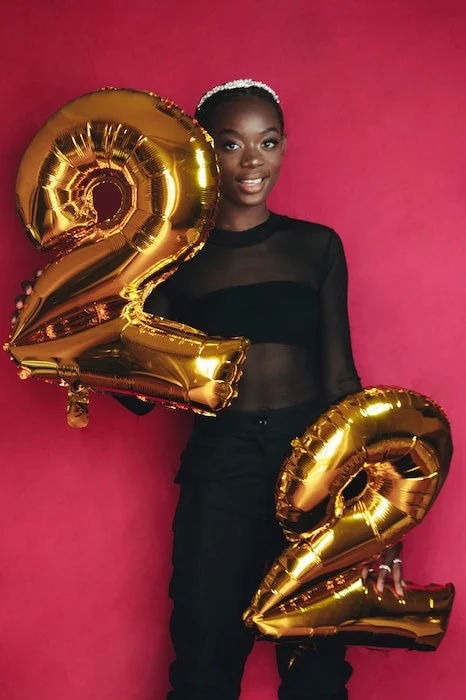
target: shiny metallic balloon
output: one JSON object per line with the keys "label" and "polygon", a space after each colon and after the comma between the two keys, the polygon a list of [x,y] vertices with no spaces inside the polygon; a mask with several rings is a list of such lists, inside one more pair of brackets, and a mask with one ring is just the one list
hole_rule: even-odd
{"label": "shiny metallic balloon", "polygon": [[[79,426],[87,424],[88,389],[127,393],[213,416],[237,395],[237,386],[249,341],[240,337],[229,339],[212,337],[181,323],[142,312],[145,297],[205,244],[218,200],[218,169],[212,139],[199,125],[172,102],[154,94],[124,89],[106,89],[79,97],[54,114],[31,142],[20,164],[17,180],[17,207],[32,242],[42,250],[57,249],[58,258],[45,268],[20,312],[6,347],[19,366],[20,378],[34,376],[68,386],[68,424]],[[102,183],[112,183],[120,193],[118,212],[100,222],[94,203],[94,190]]]}
{"label": "shiny metallic balloon", "polygon": [[453,449],[449,422],[443,410],[430,399],[420,394],[397,387],[370,387],[350,396],[327,410],[302,436],[292,441],[292,452],[282,465],[276,492],[277,518],[291,544],[276,560],[260,585],[244,617],[246,624],[254,628],[259,636],[278,639],[304,639],[314,636],[341,634],[345,644],[435,649],[445,633],[454,598],[453,584],[420,586],[409,582],[402,598],[387,580],[382,594],[377,589],[374,575],[364,583],[361,577],[361,566],[378,558],[382,551],[394,545],[423,518],[435,500],[447,474]]}

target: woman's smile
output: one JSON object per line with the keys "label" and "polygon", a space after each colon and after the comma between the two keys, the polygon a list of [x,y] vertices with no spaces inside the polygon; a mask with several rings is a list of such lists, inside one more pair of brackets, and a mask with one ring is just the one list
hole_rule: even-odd
{"label": "woman's smile", "polygon": [[260,192],[263,188],[266,177],[265,175],[264,177],[235,179],[236,182],[239,189],[246,194],[251,193],[251,194]]}

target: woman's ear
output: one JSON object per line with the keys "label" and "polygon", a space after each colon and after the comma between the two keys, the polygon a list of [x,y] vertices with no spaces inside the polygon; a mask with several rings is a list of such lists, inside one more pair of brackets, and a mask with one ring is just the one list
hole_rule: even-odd
{"label": "woman's ear", "polygon": [[284,155],[286,151],[287,141],[287,134],[285,133],[283,133],[282,142],[282,156]]}

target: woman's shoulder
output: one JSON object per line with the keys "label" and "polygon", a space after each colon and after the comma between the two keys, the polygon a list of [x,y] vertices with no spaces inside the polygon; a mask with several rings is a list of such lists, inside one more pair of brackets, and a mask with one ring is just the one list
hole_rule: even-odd
{"label": "woman's shoulder", "polygon": [[283,228],[296,234],[302,236],[310,236],[312,240],[323,245],[329,245],[333,242],[338,244],[341,240],[339,234],[331,226],[303,218],[294,217],[280,213],[276,215],[280,217]]}

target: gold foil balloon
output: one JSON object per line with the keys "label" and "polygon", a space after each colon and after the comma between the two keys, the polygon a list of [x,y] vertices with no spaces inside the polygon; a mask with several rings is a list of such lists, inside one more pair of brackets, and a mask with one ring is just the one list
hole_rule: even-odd
{"label": "gold foil balloon", "polygon": [[[58,258],[44,269],[19,316],[6,347],[19,366],[20,378],[34,376],[68,386],[68,423],[81,426],[87,423],[88,388],[134,394],[209,415],[227,406],[237,394],[237,385],[249,340],[212,338],[189,326],[142,312],[146,295],[203,247],[212,224],[218,197],[218,170],[211,137],[175,104],[154,94],[124,89],[106,89],[80,97],[59,110],[36,135],[22,158],[17,179],[17,207],[32,242],[42,250],[57,249]],[[119,206],[112,216],[100,222],[93,201],[93,190],[103,183],[112,183],[119,191]]]}
{"label": "gold foil balloon", "polygon": [[328,409],[302,436],[292,441],[292,452],[283,464],[277,484],[276,499],[277,517],[290,544],[274,563],[262,582],[244,616],[247,625],[254,627],[260,637],[280,639],[304,639],[314,636],[341,634],[344,643],[377,646],[395,646],[428,650],[437,648],[445,632],[454,597],[453,584],[420,586],[407,582],[404,597],[398,596],[393,585],[386,580],[383,593],[377,592],[375,575],[362,582],[361,566],[376,559],[383,550],[394,545],[423,518],[435,500],[448,472],[452,449],[449,423],[442,409],[430,399],[415,392],[393,387],[371,387],[350,396]]}

